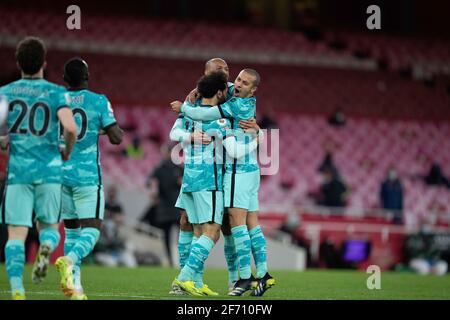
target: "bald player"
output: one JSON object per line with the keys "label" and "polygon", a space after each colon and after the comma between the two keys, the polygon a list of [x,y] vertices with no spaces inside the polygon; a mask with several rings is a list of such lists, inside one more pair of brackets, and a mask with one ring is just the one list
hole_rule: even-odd
{"label": "bald player", "polygon": [[[231,163],[226,163],[226,172],[224,176],[224,188],[225,206],[229,212],[233,238],[239,263],[239,279],[235,284],[229,295],[240,296],[249,290],[253,289],[251,296],[261,296],[276,283],[274,278],[268,273],[267,262],[266,241],[259,223],[257,214],[259,210],[258,195],[260,180],[260,172],[257,160],[257,152],[255,151],[239,160],[233,159]],[[174,111],[179,112],[196,121],[209,121],[227,118],[232,118],[232,128],[237,141],[246,143],[250,141],[249,134],[240,128],[242,121],[256,117],[256,99],[255,95],[261,80],[260,76],[255,69],[246,68],[242,70],[236,78],[234,84],[234,96],[225,102],[210,108],[197,108],[185,102],[180,109],[171,106]],[[251,258],[252,254],[255,261],[257,274],[255,279],[251,272]],[[256,132],[260,129],[255,126]]]}
{"label": "bald player", "polygon": [[[181,209],[180,224],[180,229],[178,245],[179,263],[181,268],[183,268],[189,255],[191,246],[197,241],[201,234],[201,229],[195,230],[192,225],[188,220],[183,203],[179,197],[175,206]],[[239,279],[238,272],[238,262],[230,225],[228,214],[225,214],[223,220],[222,227],[221,227],[225,243],[224,250],[229,276],[229,289],[233,289],[235,282]],[[184,145],[192,143],[194,141],[202,141],[203,144],[209,144],[211,141],[209,137],[198,131],[192,132],[188,131],[183,124],[183,116],[181,113],[174,124],[170,133],[170,140],[184,143]],[[205,64],[204,74],[209,75],[216,72],[221,72],[225,74],[227,79],[229,78],[229,69],[226,61],[220,58],[215,58],[208,60]],[[196,87],[185,99],[194,102],[201,98]],[[233,98],[234,84],[228,81],[227,99]],[[186,293],[175,285],[170,292],[172,294],[184,294]],[[181,107],[182,102],[178,101],[173,101],[170,106],[174,107],[177,106]],[[202,284],[199,276],[196,286],[201,287]]]}

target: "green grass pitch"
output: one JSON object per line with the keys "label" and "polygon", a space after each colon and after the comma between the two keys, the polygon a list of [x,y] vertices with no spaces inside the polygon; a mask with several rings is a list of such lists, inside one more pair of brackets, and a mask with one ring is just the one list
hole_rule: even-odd
{"label": "green grass pitch", "polygon": [[[322,300],[351,299],[357,300],[370,299],[450,299],[450,276],[439,277],[433,276],[421,276],[409,273],[381,272],[381,290],[368,290],[366,284],[369,274],[353,271],[311,270],[301,272],[274,270],[271,274],[276,278],[277,284],[267,292],[265,296],[261,298],[244,297],[240,298],[226,296],[227,286],[227,270],[207,269],[205,275],[205,282],[213,289],[219,292],[220,296],[216,298],[205,297],[200,299],[304,299]],[[94,266],[83,266],[82,273],[82,280],[86,293],[90,300],[105,299],[137,300],[144,299],[180,299],[169,295],[170,285],[177,273],[177,269],[156,267],[142,267],[134,269],[120,268],[110,268]],[[60,299],[66,299],[59,290],[58,282],[59,278],[53,265],[50,270],[47,279],[41,284],[37,285],[31,284],[31,266],[26,266],[24,277],[27,299],[53,300]],[[0,265],[0,300],[10,299],[9,286],[4,265]],[[194,297],[183,296],[181,299],[189,299]]]}

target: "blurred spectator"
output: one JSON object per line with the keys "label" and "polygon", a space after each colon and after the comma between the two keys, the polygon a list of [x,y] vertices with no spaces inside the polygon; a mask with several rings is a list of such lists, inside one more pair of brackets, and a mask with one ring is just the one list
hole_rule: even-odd
{"label": "blurred spectator", "polygon": [[276,121],[273,116],[273,110],[271,109],[267,110],[269,111],[264,111],[260,121],[259,122],[259,126],[264,129],[278,128],[279,127],[277,122]]}
{"label": "blurred spectator", "polygon": [[345,184],[340,180],[337,170],[333,170],[332,168],[328,168],[323,172],[324,176],[324,182],[321,187],[321,193],[319,201],[319,204],[330,207],[346,207],[346,196],[347,188]]}
{"label": "blurred spectator", "polygon": [[328,121],[330,125],[337,127],[344,127],[346,123],[346,117],[342,110],[343,109],[338,108],[329,118]]}
{"label": "blurred spectator", "polygon": [[403,188],[396,171],[394,168],[391,168],[388,173],[387,177],[381,185],[380,190],[380,199],[382,208],[389,210],[394,210],[394,223],[398,224],[402,224],[403,198]]}
{"label": "blurred spectator", "polygon": [[297,236],[297,231],[300,227],[300,220],[297,214],[288,214],[287,218],[285,220],[282,224],[279,229],[282,233],[289,234],[291,238],[291,242],[294,244],[304,247],[304,243],[303,239]]}
{"label": "blurred spectator", "polygon": [[324,173],[327,171],[332,171],[337,175],[339,176],[338,170],[333,161],[333,155],[331,151],[327,151],[323,160],[318,169],[319,172]]}
{"label": "blurred spectator", "polygon": [[142,220],[146,220],[154,226],[163,230],[164,234],[166,250],[170,265],[173,266],[171,251],[171,231],[174,226],[178,226],[180,217],[179,209],[174,207],[177,199],[182,182],[183,170],[181,167],[173,163],[171,159],[171,149],[167,144],[162,146],[163,159],[159,165],[149,177],[147,185],[150,189],[154,199],[150,208]]}
{"label": "blurred spectator", "polygon": [[133,267],[137,266],[137,262],[135,256],[132,244],[130,243],[122,236],[120,231],[121,227],[124,223],[124,214],[121,206],[117,198],[117,190],[115,186],[108,187],[105,205],[105,216],[102,225],[102,230],[100,238],[97,245],[96,244],[94,255],[97,262],[106,266],[115,266],[122,265],[128,267]]}
{"label": "blurred spectator", "polygon": [[107,191],[107,198],[105,204],[105,214],[109,217],[114,217],[116,216],[121,218],[117,218],[118,221],[122,221],[123,214],[123,210],[121,205],[118,201],[117,196],[117,190],[115,186],[110,186]]}
{"label": "blurred spectator", "polygon": [[326,237],[320,245],[319,250],[319,266],[327,268],[342,268],[341,251],[336,243],[330,237]]}
{"label": "blurred spectator", "polygon": [[127,145],[123,151],[124,155],[130,158],[135,159],[142,159],[144,155],[144,151],[141,145],[141,141],[139,137],[135,136],[132,141],[132,142]]}
{"label": "blurred spectator", "polygon": [[440,164],[434,163],[431,168],[428,174],[425,178],[425,182],[429,185],[434,185],[438,186],[442,185],[447,187],[450,188],[450,182],[448,178],[443,175]]}
{"label": "blurred spectator", "polygon": [[291,243],[303,248],[307,251],[306,252],[308,266],[310,266],[311,262],[310,252],[309,248],[309,244],[306,242],[304,238],[299,235],[298,231],[301,225],[301,220],[297,214],[289,214],[286,219],[282,224],[279,229],[282,233],[290,235]]}
{"label": "blurred spectator", "polygon": [[433,224],[429,218],[428,221],[422,224],[419,232],[409,235],[406,239],[404,245],[404,255],[405,261],[414,272],[423,275],[432,274],[441,275],[445,275],[448,269],[448,264],[445,260],[441,259],[442,250],[441,250],[438,239],[438,234],[435,233],[433,229]]}

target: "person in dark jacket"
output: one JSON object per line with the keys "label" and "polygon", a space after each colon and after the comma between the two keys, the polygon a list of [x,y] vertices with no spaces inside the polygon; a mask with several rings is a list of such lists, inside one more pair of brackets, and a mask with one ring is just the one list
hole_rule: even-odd
{"label": "person in dark jacket", "polygon": [[152,208],[154,216],[150,220],[154,226],[163,230],[164,231],[166,250],[170,265],[173,266],[171,251],[171,243],[170,243],[172,227],[179,225],[180,211],[175,205],[182,182],[183,168],[177,165],[172,162],[170,155],[171,150],[169,146],[165,145],[164,144],[163,149],[164,158],[159,165],[149,177],[147,185],[151,190],[155,190],[156,206]]}
{"label": "person in dark jacket", "polygon": [[450,181],[442,172],[440,164],[434,163],[431,168],[428,174],[425,178],[425,181],[427,185],[434,185],[438,186],[442,185],[448,187],[446,188],[450,188]]}
{"label": "person in dark jacket", "polygon": [[391,168],[388,173],[387,177],[381,185],[380,190],[380,199],[382,208],[388,210],[393,210],[395,214],[394,215],[394,221],[397,225],[402,223],[403,199],[403,188],[396,171],[394,168]]}
{"label": "person in dark jacket", "polygon": [[321,187],[321,197],[320,204],[330,207],[346,207],[346,196],[347,188],[345,184],[341,180],[337,171],[330,168],[324,170],[325,183]]}

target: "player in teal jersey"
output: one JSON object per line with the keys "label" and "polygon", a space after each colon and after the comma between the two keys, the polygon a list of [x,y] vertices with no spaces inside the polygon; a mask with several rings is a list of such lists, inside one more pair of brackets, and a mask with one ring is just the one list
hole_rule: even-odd
{"label": "player in teal jersey", "polygon": [[[275,280],[270,275],[267,270],[266,241],[259,224],[257,214],[259,209],[258,204],[258,194],[260,175],[256,151],[241,160],[233,160],[233,164],[227,164],[224,179],[225,206],[228,210],[239,261],[239,270],[240,278],[229,295],[240,296],[253,287],[252,296],[262,296],[264,292],[275,284]],[[248,141],[248,137],[238,126],[239,122],[256,116],[256,99],[254,95],[260,82],[260,75],[254,69],[244,69],[239,74],[235,81],[234,97],[226,102],[215,107],[205,110],[185,105],[178,109],[172,105],[173,110],[182,112],[193,119],[207,121],[227,117],[233,117],[232,127],[238,141],[243,142]],[[253,253],[257,271],[256,280],[251,273],[250,257]],[[256,126],[247,121],[248,128]]]}
{"label": "player in teal jersey", "polygon": [[[178,245],[178,249],[180,268],[183,268],[191,246],[201,235],[201,230],[194,231],[192,224],[188,221],[187,216],[179,196],[176,206],[181,209],[180,224],[180,229]],[[224,252],[227,264],[229,275],[229,287],[231,288],[238,279],[238,270],[237,260],[228,214],[225,212],[221,228],[224,238]],[[180,116],[175,122],[171,131],[170,136],[171,140],[179,142],[188,143],[194,140],[198,141],[198,139],[202,140],[202,135],[200,131],[191,132],[187,131]],[[204,76],[216,72],[223,72],[228,80],[229,74],[229,69],[226,61],[220,58],[214,58],[209,60],[205,64]],[[188,96],[186,100],[190,100],[194,103],[201,104],[201,98],[196,87]],[[233,97],[234,87],[234,83],[227,81],[227,100]],[[170,292],[172,294],[183,294],[184,292],[178,289],[175,285]],[[181,108],[182,102],[178,101],[173,101],[170,105],[179,105]],[[206,143],[210,143],[207,139]]]}
{"label": "player in teal jersey", "polygon": [[[7,180],[3,197],[1,212],[1,222],[8,225],[8,241],[5,248],[7,274],[10,282],[13,299],[18,300],[26,299],[23,284],[23,273],[25,258],[24,241],[33,222],[32,217],[34,210],[39,232],[40,245],[32,273],[33,282],[38,283],[46,276],[50,253],[58,246],[60,237],[58,229],[60,206],[62,176],[61,172],[63,161],[69,160],[76,138],[76,127],[71,110],[61,102],[61,95],[66,89],[43,79],[43,71],[46,66],[46,49],[41,39],[29,37],[19,42],[16,53],[16,59],[22,75],[21,79],[0,88],[0,95],[6,97],[9,103],[9,113],[7,121],[9,140],[9,159],[7,173]],[[64,129],[65,148],[60,148],[58,142],[59,120]]]}
{"label": "player in teal jersey", "polygon": [[61,288],[65,295],[74,300],[83,300],[87,298],[81,285],[81,262],[93,249],[99,238],[101,225],[104,214],[104,195],[102,181],[102,172],[100,164],[100,154],[98,145],[99,135],[104,133],[108,136],[110,143],[117,145],[121,143],[123,134],[116,121],[111,105],[105,96],[88,90],[88,81],[89,75],[87,62],[79,58],[73,58],[64,65],[64,79],[68,85],[68,90],[65,95],[66,103],[72,110],[78,129],[77,143],[74,148],[72,158],[63,165],[62,218],[64,222],[66,236],[64,244],[64,256],[57,259],[55,264],[61,276]]}
{"label": "player in teal jersey", "polygon": [[[225,119],[206,122],[197,122],[185,117],[182,122],[191,132],[200,131],[206,133],[212,142],[208,144],[198,144],[192,143],[187,145],[185,149],[185,168],[182,187],[181,200],[188,216],[189,221],[194,224],[194,231],[200,224],[202,233],[198,241],[191,248],[187,262],[173,284],[177,285],[190,294],[199,295],[204,294],[196,284],[196,276],[203,274],[204,262],[208,256],[210,251],[219,238],[223,214],[222,169],[222,151],[224,146],[229,154],[239,158],[245,155],[248,148],[256,149],[258,143],[254,141],[248,145],[237,143],[234,137],[223,138],[225,129],[230,127],[230,122]],[[222,73],[213,73],[200,79],[198,86],[199,92],[203,97],[198,108],[208,108],[217,103],[225,100],[227,91],[226,76]],[[223,147],[219,142],[224,138]]]}

